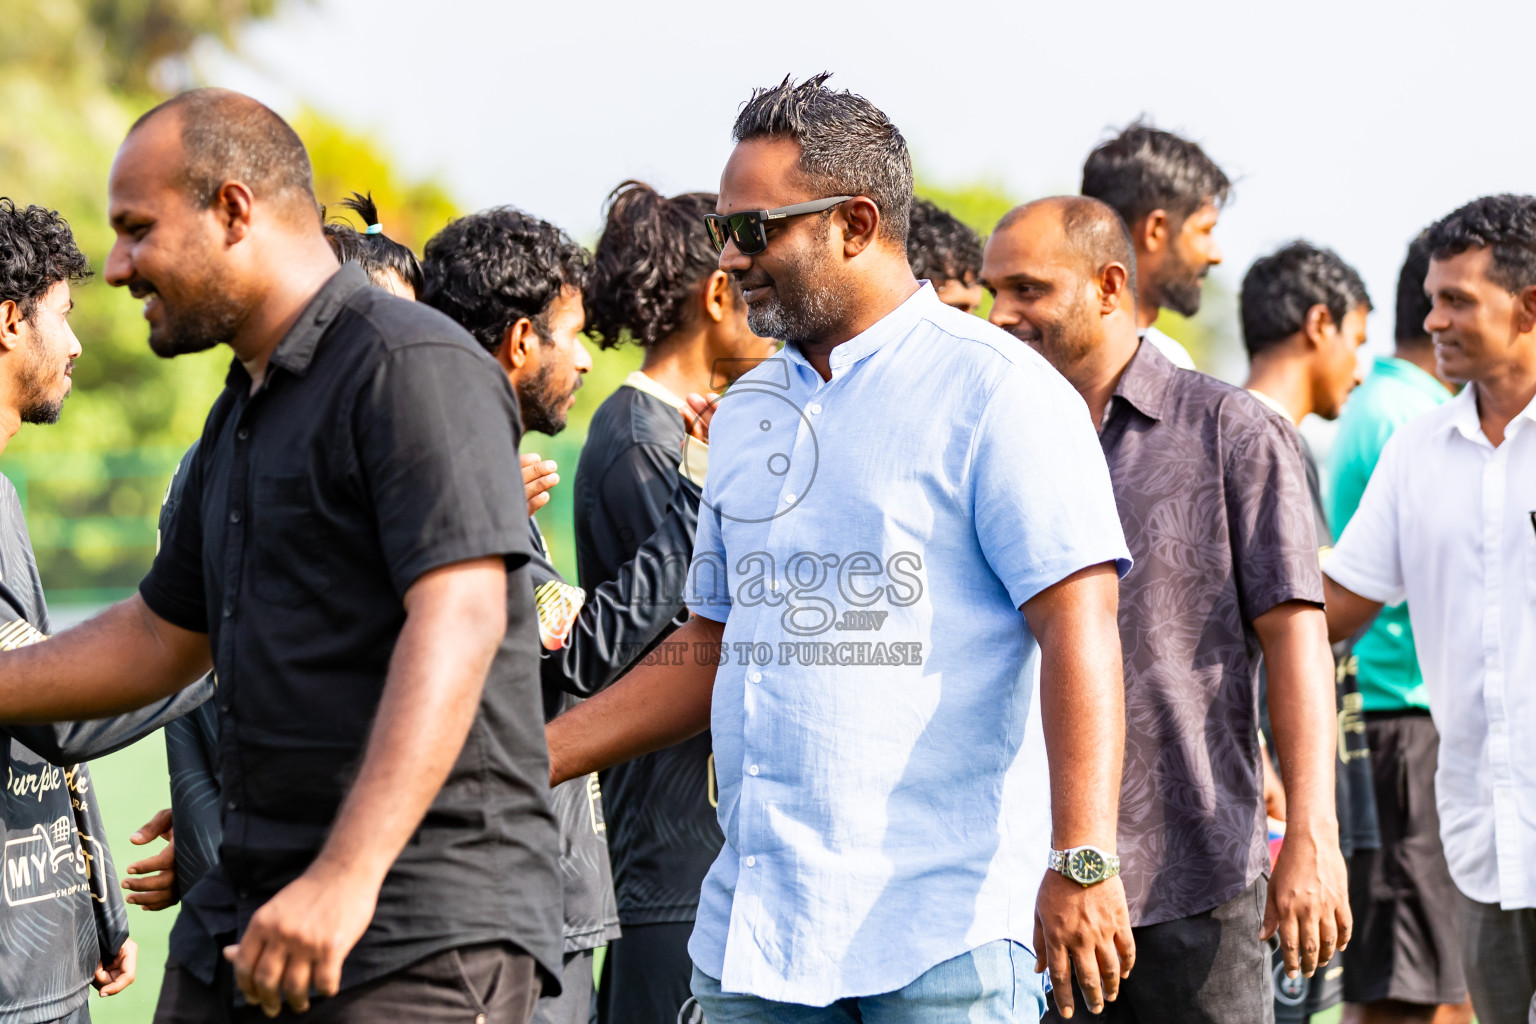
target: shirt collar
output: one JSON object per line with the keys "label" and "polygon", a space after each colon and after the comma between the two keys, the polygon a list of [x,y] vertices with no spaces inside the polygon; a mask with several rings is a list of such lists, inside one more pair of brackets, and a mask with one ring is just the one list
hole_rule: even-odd
{"label": "shirt collar", "polygon": [[[1449,410],[1449,416],[1444,428],[1457,431],[1469,440],[1479,444],[1492,445],[1483,433],[1476,399],[1477,384],[1473,382],[1463,387],[1461,391],[1446,403]],[[1519,431],[1536,428],[1536,399],[1532,400],[1511,422],[1504,432],[1506,441]]]}
{"label": "shirt collar", "polygon": [[[925,281],[920,288],[889,313],[855,337],[835,347],[830,354],[829,363],[834,379],[855,364],[878,351],[889,343],[905,337],[917,324],[935,311],[941,305],[931,285]],[[791,362],[809,367],[809,363],[797,345],[790,344],[783,348]]]}
{"label": "shirt collar", "polygon": [[1453,392],[1447,388],[1434,376],[1413,363],[1393,356],[1382,356],[1375,359],[1371,374],[1380,374],[1384,377],[1397,380],[1410,386],[1439,402],[1444,402],[1452,396]]}
{"label": "shirt collar", "polygon": [[319,340],[351,297],[357,292],[369,286],[368,278],[362,268],[355,264],[345,264],[324,284],[271,355],[270,363],[301,377],[306,374],[316,352]]}
{"label": "shirt collar", "polygon": [[1161,420],[1167,393],[1178,368],[1152,344],[1143,339],[1122,374],[1113,393],[1114,397],[1123,399],[1152,420]]}
{"label": "shirt collar", "polygon": [[637,370],[630,373],[623,382],[623,386],[627,386],[642,392],[661,401],[675,409],[680,410],[684,407],[684,401],[667,388],[641,371]]}

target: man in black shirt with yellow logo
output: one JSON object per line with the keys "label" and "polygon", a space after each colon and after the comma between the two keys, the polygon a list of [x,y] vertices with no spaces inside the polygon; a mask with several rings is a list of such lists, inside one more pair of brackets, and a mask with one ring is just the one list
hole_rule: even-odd
{"label": "man in black shirt with yellow logo", "polygon": [[[493,357],[517,396],[524,425],[548,435],[560,433],[590,359],[579,337],[586,319],[581,291],[588,273],[587,255],[558,228],[515,209],[502,206],[453,221],[427,244],[424,255],[426,283],[422,298],[466,328]],[[682,588],[691,551],[702,480],[683,479],[673,470],[660,521],[609,581],[586,590],[566,584],[552,564],[540,530],[530,514],[527,524],[542,651],[541,674],[546,716],[550,718],[610,684],[663,634],[682,607]],[[585,1024],[589,1013],[593,950],[618,936],[602,797],[594,774],[558,785],[550,796],[560,824],[565,905],[565,976],[560,997],[541,999],[534,1019],[542,1024]],[[525,477],[552,476],[555,467],[529,454]],[[673,412],[680,433],[683,417]]]}

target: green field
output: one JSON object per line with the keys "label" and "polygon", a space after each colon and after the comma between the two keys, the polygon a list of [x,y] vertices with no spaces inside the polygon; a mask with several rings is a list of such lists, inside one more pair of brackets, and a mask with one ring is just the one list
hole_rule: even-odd
{"label": "green field", "polygon": [[[148,849],[132,845],[127,838],[159,809],[169,806],[169,788],[163,735],[158,732],[133,746],[91,764],[92,781],[99,798],[111,853],[121,879],[128,864],[148,854],[144,851],[161,847],[160,840]],[[166,955],[167,939],[177,909],[152,913],[136,907],[128,907],[130,933],[140,948],[137,981],[122,993],[106,999],[92,995],[92,1016],[100,1024],[144,1024],[151,1019],[159,990]]]}

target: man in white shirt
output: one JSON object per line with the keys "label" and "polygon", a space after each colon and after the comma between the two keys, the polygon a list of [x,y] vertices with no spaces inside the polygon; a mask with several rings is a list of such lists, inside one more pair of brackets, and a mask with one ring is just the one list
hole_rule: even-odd
{"label": "man in white shirt", "polygon": [[1424,287],[1433,305],[1424,325],[1433,338],[1440,375],[1469,384],[1458,397],[1403,426],[1385,447],[1358,510],[1325,566],[1329,628],[1335,639],[1354,635],[1382,606],[1407,599],[1433,718],[1441,736],[1436,792],[1445,855],[1461,898],[1462,954],[1475,1011],[1482,1024],[1536,1024],[1536,760],[1519,748],[1536,736],[1536,197],[1503,195],[1477,199],[1430,228],[1431,265]]}
{"label": "man in white shirt", "polygon": [[1196,364],[1180,343],[1152,325],[1163,307],[1185,317],[1193,317],[1200,308],[1203,282],[1211,266],[1221,263],[1222,254],[1212,234],[1232,185],[1226,175],[1197,144],[1172,133],[1159,130],[1138,120],[1092,151],[1084,164],[1081,193],[1111,205],[1129,227],[1135,247],[1138,281],[1136,301],[1139,333],[1180,368],[1194,370]]}

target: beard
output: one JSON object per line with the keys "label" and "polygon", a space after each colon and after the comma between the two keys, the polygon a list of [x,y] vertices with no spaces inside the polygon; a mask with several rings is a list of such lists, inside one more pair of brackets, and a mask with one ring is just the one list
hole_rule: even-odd
{"label": "beard", "polygon": [[562,388],[556,383],[553,363],[542,363],[534,375],[518,382],[516,389],[525,430],[553,436],[561,432],[567,424],[569,400],[583,382],[578,374],[574,387]]}
{"label": "beard", "polygon": [[1074,371],[1096,347],[1091,331],[1091,315],[1086,302],[1081,302],[1064,311],[1058,319],[1044,323],[1038,327],[1023,321],[1007,329],[1015,337],[1037,349],[1052,366],[1068,380],[1072,380]]}
{"label": "beard", "polygon": [[773,295],[747,307],[747,324],[752,333],[760,337],[804,344],[814,344],[834,331],[844,318],[844,310],[831,275],[831,257],[825,246],[811,245],[785,261],[777,277],[771,277],[756,267],[735,279],[743,290],[772,285]]}
{"label": "beard", "polygon": [[70,359],[63,369],[51,373],[45,358],[45,352],[40,343],[21,370],[17,383],[18,401],[17,405],[20,421],[27,424],[50,425],[58,422],[68,390],[63,384],[67,379],[66,372],[75,362]]}
{"label": "beard", "polygon": [[176,282],[175,294],[186,298],[172,299],[150,282],[141,280],[130,284],[130,292],[140,300],[156,294],[161,304],[159,322],[150,326],[148,345],[156,355],[165,358],[205,351],[218,345],[231,343],[248,316],[248,305],[220,274],[211,259],[204,263],[201,271]]}
{"label": "beard", "polygon": [[1196,269],[1181,261],[1171,268],[1166,278],[1156,282],[1157,302],[1160,307],[1167,308],[1184,317],[1194,317],[1198,312],[1201,304],[1203,285],[1208,269],[1208,265]]}

